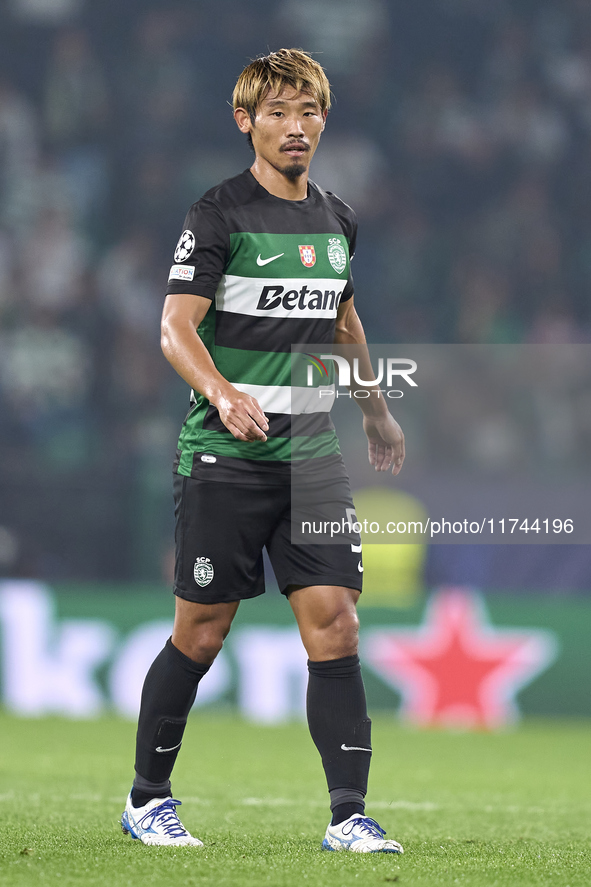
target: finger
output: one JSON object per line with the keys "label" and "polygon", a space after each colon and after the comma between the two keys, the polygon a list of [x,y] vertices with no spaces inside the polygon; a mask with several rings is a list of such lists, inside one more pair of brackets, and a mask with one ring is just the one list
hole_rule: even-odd
{"label": "finger", "polygon": [[390,446],[386,446],[380,469],[382,471],[388,471],[393,461],[393,448]]}
{"label": "finger", "polygon": [[231,423],[227,423],[226,427],[237,440],[246,442],[252,439],[248,434],[238,427]]}
{"label": "finger", "polygon": [[250,403],[247,408],[247,412],[257,425],[257,426],[265,431],[268,431],[269,427],[268,419],[255,398],[250,398]]}
{"label": "finger", "polygon": [[235,421],[236,427],[240,428],[246,436],[246,440],[267,440],[267,436],[264,429],[259,426],[255,419],[248,414],[236,418]]}
{"label": "finger", "polygon": [[378,444],[376,448],[376,454],[375,469],[377,472],[381,471],[381,467],[383,463],[384,452],[382,447]]}
{"label": "finger", "polygon": [[235,429],[229,428],[229,429],[235,438],[246,442],[259,441],[264,442],[267,440],[267,436],[259,428],[256,433],[254,432],[244,432],[236,428]]}
{"label": "finger", "polygon": [[[250,417],[256,428],[266,438],[265,432],[268,431],[269,427],[268,420],[264,414],[258,415],[252,415],[251,413]],[[252,424],[250,427],[253,428]]]}
{"label": "finger", "polygon": [[236,416],[225,425],[238,440],[250,441],[257,440],[266,441],[267,437],[263,430],[258,426],[250,416]]}
{"label": "finger", "polygon": [[384,464],[386,457],[386,453],[387,447],[381,444],[377,444],[376,449],[376,456],[375,471],[384,471]]}
{"label": "finger", "polygon": [[267,441],[267,436],[264,430],[253,420],[249,425],[246,434],[248,440],[256,440]]}
{"label": "finger", "polygon": [[266,441],[267,437],[265,433],[269,427],[267,418],[254,398],[249,397],[238,402],[229,413],[227,428],[231,425],[246,436],[238,439],[255,440],[261,440]]}
{"label": "finger", "polygon": [[403,465],[405,457],[404,444],[403,444],[400,451],[393,461],[392,474],[397,475],[400,471]]}

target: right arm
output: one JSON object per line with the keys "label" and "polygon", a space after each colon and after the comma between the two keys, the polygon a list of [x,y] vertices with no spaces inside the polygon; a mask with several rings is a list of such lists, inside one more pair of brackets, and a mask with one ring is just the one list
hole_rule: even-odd
{"label": "right arm", "polygon": [[258,440],[267,441],[268,420],[256,399],[237,390],[219,373],[208,351],[197,332],[199,326],[211,305],[211,300],[201,296],[174,293],[167,295],[164,305],[161,326],[161,347],[166,358],[179,375],[196,391],[208,399],[217,409],[223,423],[236,439],[246,441]]}

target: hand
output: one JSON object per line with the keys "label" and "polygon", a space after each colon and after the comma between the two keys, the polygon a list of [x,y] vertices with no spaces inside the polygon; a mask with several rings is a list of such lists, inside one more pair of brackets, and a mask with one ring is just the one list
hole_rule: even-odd
{"label": "hand", "polygon": [[229,384],[228,390],[218,398],[215,404],[223,423],[236,439],[244,441],[267,440],[266,432],[269,427],[267,418],[255,398],[239,391]]}
{"label": "hand", "polygon": [[386,415],[378,418],[364,416],[363,427],[368,439],[368,455],[370,464],[374,466],[376,471],[387,471],[392,464],[392,474],[397,475],[401,470],[405,455],[404,435],[399,425],[388,412]]}

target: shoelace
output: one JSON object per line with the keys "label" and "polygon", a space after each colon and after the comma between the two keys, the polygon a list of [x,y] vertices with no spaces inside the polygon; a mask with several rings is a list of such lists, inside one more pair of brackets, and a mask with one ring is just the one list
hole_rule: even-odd
{"label": "shoelace", "polygon": [[150,828],[155,824],[163,829],[166,834],[173,838],[187,836],[187,831],[182,825],[176,812],[176,807],[182,803],[178,800],[170,798],[148,813],[141,822],[143,828]]}
{"label": "shoelace", "polygon": [[354,827],[358,827],[372,837],[383,838],[386,833],[376,821],[369,817],[358,817],[347,824],[347,830],[343,829],[343,834],[347,835],[350,834]]}

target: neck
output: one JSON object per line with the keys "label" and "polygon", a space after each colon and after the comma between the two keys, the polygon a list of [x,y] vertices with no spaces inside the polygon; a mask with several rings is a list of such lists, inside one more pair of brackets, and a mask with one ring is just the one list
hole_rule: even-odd
{"label": "neck", "polygon": [[308,194],[308,169],[294,180],[288,178],[274,167],[257,157],[250,169],[255,178],[269,193],[280,198],[288,200],[304,200]]}

